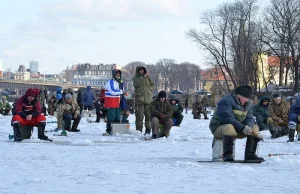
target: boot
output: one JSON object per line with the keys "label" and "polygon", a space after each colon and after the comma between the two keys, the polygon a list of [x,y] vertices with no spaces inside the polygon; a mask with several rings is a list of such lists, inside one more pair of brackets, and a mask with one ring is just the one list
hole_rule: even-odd
{"label": "boot", "polygon": [[212,147],[212,161],[223,161],[223,156],[222,158],[223,152],[223,143],[222,139],[219,139],[213,138]]}
{"label": "boot", "polygon": [[63,125],[64,130],[71,132],[72,132],[71,124],[71,120],[68,119],[64,119],[63,121],[64,123],[64,127]]}
{"label": "boot", "polygon": [[146,129],[145,131],[145,135],[148,134],[152,133],[151,132],[151,129]]}
{"label": "boot", "polygon": [[264,161],[264,159],[260,157],[259,157],[254,153],[256,153],[257,145],[257,144],[260,140],[259,138],[249,135],[248,134],[247,139],[245,151],[245,155],[244,160],[255,160]]}
{"label": "boot", "polygon": [[107,134],[111,135],[112,130],[111,129],[111,121],[107,121],[107,125],[106,132]]}
{"label": "boot", "polygon": [[78,132],[81,130],[77,129],[80,121],[80,119],[78,118],[76,118],[73,123],[72,128],[72,132]]}
{"label": "boot", "polygon": [[224,135],[223,138],[223,160],[226,161],[234,161],[233,154],[233,146],[234,146],[233,142],[234,140],[232,136],[230,136]]}
{"label": "boot", "polygon": [[38,130],[38,138],[42,140],[49,140],[49,138],[44,134],[45,130],[46,123],[44,122],[40,122],[40,124],[39,122],[37,126]]}
{"label": "boot", "polygon": [[22,135],[21,124],[18,122],[17,122],[13,124],[14,136],[14,141],[17,142],[21,141],[23,140]]}
{"label": "boot", "polygon": [[123,116],[122,120],[120,121],[123,123],[129,123],[128,117],[130,117],[124,113]]}
{"label": "boot", "polygon": [[290,127],[289,132],[289,140],[286,142],[294,142],[294,139],[295,129],[291,129]]}
{"label": "boot", "polygon": [[297,141],[300,141],[300,131],[297,131]]}
{"label": "boot", "polygon": [[157,138],[157,134],[153,134],[152,137],[152,139],[156,139]]}

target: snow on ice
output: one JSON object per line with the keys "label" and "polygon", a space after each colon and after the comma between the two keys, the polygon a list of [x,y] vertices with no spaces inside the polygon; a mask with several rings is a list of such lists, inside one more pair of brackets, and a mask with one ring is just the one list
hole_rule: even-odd
{"label": "snow on ice", "polygon": [[[270,193],[274,194],[281,193],[299,193],[300,188],[299,179],[300,155],[292,155],[300,153],[300,144],[296,142],[292,143],[286,143],[287,137],[282,137],[274,140],[270,139],[270,134],[266,131],[262,132],[265,140],[259,144],[258,155],[263,157],[267,160],[261,164],[198,163],[197,160],[211,160],[211,150],[212,136],[209,129],[209,120],[194,120],[190,112],[184,115],[184,120],[180,127],[172,127],[170,138],[162,138],[145,142],[143,134],[135,131],[134,116],[130,116],[132,135],[101,136],[105,129],[105,123],[89,123],[83,118],[78,128],[82,131],[78,133],[68,133],[69,137],[52,136],[58,132],[47,132],[48,136],[53,139],[52,143],[39,140],[35,129],[32,138],[19,143],[8,140],[8,135],[13,133],[10,123],[11,116],[0,116],[0,143],[1,149],[0,172],[0,194],[21,194],[72,193],[76,194],[121,193],[198,193]],[[244,159],[245,139],[236,141],[236,159]],[[52,130],[56,129],[56,123],[49,123],[45,130]],[[288,155],[267,157],[271,154],[292,154]],[[56,119],[48,117],[48,121]]]}

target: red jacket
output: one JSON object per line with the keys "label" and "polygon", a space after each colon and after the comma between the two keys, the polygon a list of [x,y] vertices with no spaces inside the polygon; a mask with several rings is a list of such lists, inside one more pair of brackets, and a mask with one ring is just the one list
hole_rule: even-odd
{"label": "red jacket", "polygon": [[[33,118],[41,114],[41,108],[40,103],[37,98],[38,93],[39,95],[39,91],[40,90],[36,89],[29,88],[24,95],[17,99],[15,107],[16,109],[16,114],[21,116],[22,118],[26,118],[27,115],[31,114]],[[30,103],[27,99],[27,96],[32,96],[36,98],[31,102]]]}

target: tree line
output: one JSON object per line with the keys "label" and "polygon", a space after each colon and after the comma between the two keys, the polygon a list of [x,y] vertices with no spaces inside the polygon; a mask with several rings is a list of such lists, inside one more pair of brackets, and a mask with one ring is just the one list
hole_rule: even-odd
{"label": "tree line", "polygon": [[[187,37],[195,42],[199,47],[209,58],[209,62],[212,66],[220,68],[226,80],[227,89],[230,91],[227,78],[229,77],[235,87],[242,84],[250,84],[256,92],[267,86],[272,80],[276,73],[279,74],[279,86],[288,86],[287,77],[291,74],[294,79],[293,88],[296,92],[299,88],[299,71],[300,49],[300,0],[271,0],[264,5],[261,1],[253,0],[235,0],[237,1],[224,3],[213,9],[203,12],[200,17],[201,31],[194,28],[187,31]],[[278,72],[276,68],[268,69],[270,76],[265,75],[267,71],[258,65],[263,59],[261,53],[277,56],[279,60],[279,64]]]}
{"label": "tree line", "polygon": [[179,89],[188,93],[189,89],[199,90],[198,84],[199,78],[199,70],[200,72],[199,66],[188,62],[177,64],[174,59],[160,59],[154,64],[145,64],[144,62],[138,61],[131,62],[126,65],[122,68],[122,78],[125,84],[125,89],[132,90],[133,86],[132,79],[136,74],[136,66],[144,66],[149,74],[149,75],[155,84],[154,93],[158,93],[161,90],[169,91]]}

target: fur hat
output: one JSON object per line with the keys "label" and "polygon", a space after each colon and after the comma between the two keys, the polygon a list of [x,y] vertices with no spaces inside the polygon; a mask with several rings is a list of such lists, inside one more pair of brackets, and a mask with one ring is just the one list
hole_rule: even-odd
{"label": "fur hat", "polygon": [[246,98],[250,98],[252,94],[252,90],[251,86],[247,85],[240,85],[242,86],[238,86],[236,89],[236,94],[240,95]]}
{"label": "fur hat", "polygon": [[166,92],[164,91],[160,91],[157,96],[157,98],[166,98],[167,96]]}
{"label": "fur hat", "polygon": [[67,100],[70,99],[72,99],[72,95],[69,93],[67,93],[64,98]]}

